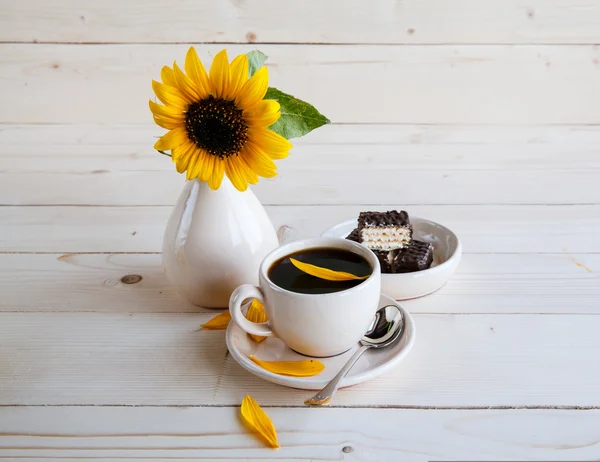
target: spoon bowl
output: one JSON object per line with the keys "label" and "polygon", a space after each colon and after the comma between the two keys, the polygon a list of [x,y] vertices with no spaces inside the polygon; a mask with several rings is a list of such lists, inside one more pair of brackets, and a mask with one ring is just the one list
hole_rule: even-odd
{"label": "spoon bowl", "polygon": [[398,306],[394,305],[388,305],[381,308],[377,311],[369,329],[360,341],[361,346],[332,380],[320,391],[312,397],[305,401],[305,405],[321,406],[330,404],[342,380],[366,350],[373,348],[379,349],[387,347],[393,344],[400,339],[404,330],[404,318],[402,312]]}
{"label": "spoon bowl", "polygon": [[394,305],[388,305],[379,309],[376,313],[373,322],[368,330],[360,341],[361,345],[377,349],[389,346],[399,338],[404,329],[404,317],[401,310]]}

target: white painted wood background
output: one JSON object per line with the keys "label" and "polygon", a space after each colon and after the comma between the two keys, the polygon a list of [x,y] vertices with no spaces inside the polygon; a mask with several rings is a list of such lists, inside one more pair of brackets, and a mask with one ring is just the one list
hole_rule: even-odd
{"label": "white painted wood background", "polygon": [[[0,460],[343,460],[352,461],[505,460],[600,460],[600,34],[600,3],[593,0],[342,0],[286,2],[274,0],[0,1]],[[163,132],[152,123],[147,107],[151,82],[163,65],[182,58],[191,43],[205,60],[226,46],[231,55],[259,48],[269,55],[271,83],[317,105],[334,123],[296,142],[291,156],[280,164],[280,176],[254,187],[285,240],[312,235],[367,208],[401,207],[451,226],[463,240],[465,256],[454,279],[433,296],[406,302],[420,329],[414,351],[396,370],[374,381],[340,392],[332,409],[307,409],[301,404],[307,393],[268,384],[246,373],[227,355],[222,332],[197,332],[198,325],[214,314],[182,302],[167,284],[160,266],[160,242],[166,219],[183,183],[170,162],[152,151],[153,138]],[[247,392],[265,406],[279,430],[281,450],[264,449],[239,423],[237,406]],[[119,281],[125,274],[141,274],[143,281],[129,286]]]}

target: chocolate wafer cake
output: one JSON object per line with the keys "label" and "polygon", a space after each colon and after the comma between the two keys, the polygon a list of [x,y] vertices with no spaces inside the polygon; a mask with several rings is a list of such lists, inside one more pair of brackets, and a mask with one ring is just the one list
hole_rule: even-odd
{"label": "chocolate wafer cake", "polygon": [[392,264],[392,273],[405,273],[419,271],[427,269],[430,267],[433,261],[433,246],[429,243],[428,243],[413,239],[409,245],[401,249],[395,257]]}
{"label": "chocolate wafer cake", "polygon": [[358,243],[360,242],[360,238],[358,228],[353,229],[350,233],[346,238],[348,240],[350,240]]}
{"label": "chocolate wafer cake", "polygon": [[383,273],[393,273],[392,268],[395,257],[398,251],[396,250],[386,251],[388,250],[375,250],[371,251],[376,255],[380,263],[381,271]]}
{"label": "chocolate wafer cake", "polygon": [[411,242],[412,236],[412,228],[407,211],[389,211],[387,212],[361,212],[359,216],[358,222],[359,242],[372,250],[388,251],[402,248]]}

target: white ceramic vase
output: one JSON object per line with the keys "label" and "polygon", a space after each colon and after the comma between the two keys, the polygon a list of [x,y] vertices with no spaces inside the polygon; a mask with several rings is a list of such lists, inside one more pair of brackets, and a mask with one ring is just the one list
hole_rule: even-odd
{"label": "white ceramic vase", "polygon": [[265,210],[251,190],[240,192],[234,188],[230,181],[225,177],[220,188],[215,191],[210,189],[206,183],[195,180],[187,182],[169,218],[163,241],[163,264],[170,283],[175,286],[180,295],[195,305],[212,308],[226,308],[232,291],[241,284],[257,284],[260,264],[266,255],[278,246],[277,235]]}

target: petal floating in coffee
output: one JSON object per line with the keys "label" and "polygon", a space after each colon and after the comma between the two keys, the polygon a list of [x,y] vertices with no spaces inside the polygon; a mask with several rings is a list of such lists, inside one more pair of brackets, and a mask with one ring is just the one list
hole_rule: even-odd
{"label": "petal floating in coffee", "polygon": [[[267,321],[267,317],[265,312],[264,307],[258,300],[254,299],[248,309],[246,314],[246,318],[250,321],[256,323],[263,323]],[[261,342],[267,338],[267,337],[251,334],[249,334],[251,338],[257,342]]]}
{"label": "petal floating in coffee", "polygon": [[248,395],[246,395],[241,404],[241,414],[243,419],[250,427],[258,432],[268,443],[272,448],[279,448],[276,431],[271,420],[254,399]]}
{"label": "petal floating in coffee", "polygon": [[231,320],[231,316],[229,311],[226,311],[212,318],[205,323],[201,325],[202,328],[212,330],[221,330],[226,329],[228,325]]}
{"label": "petal floating in coffee", "polygon": [[264,369],[275,374],[299,377],[307,377],[314,376],[323,371],[325,367],[323,363],[317,360],[282,361],[262,361],[251,355],[250,354],[250,359],[255,363]]}
{"label": "petal floating in coffee", "polygon": [[333,281],[362,280],[367,279],[370,275],[362,276],[357,276],[347,272],[337,271],[302,262],[299,261],[293,258],[290,258],[290,262],[298,269],[310,275],[323,279]]}

